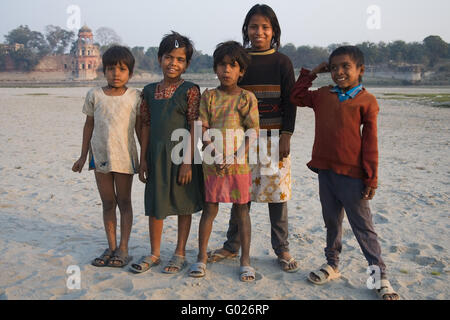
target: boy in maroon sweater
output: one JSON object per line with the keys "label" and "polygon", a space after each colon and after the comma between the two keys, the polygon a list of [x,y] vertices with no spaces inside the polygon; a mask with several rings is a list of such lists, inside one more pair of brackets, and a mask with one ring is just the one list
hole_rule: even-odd
{"label": "boy in maroon sweater", "polygon": [[[363,54],[356,46],[344,46],[335,50],[331,55],[328,63],[324,62],[311,71],[303,69],[291,95],[291,102],[299,106],[309,106],[315,111],[315,138],[311,161],[306,165],[319,175],[319,190],[323,216],[327,230],[325,254],[327,262],[316,271],[310,273],[308,279],[315,284],[322,284],[342,276],[338,270],[339,256],[342,249],[342,224],[345,209],[350,224],[364,255],[375,274],[372,279],[378,295],[384,300],[396,300],[400,297],[392,288],[386,277],[386,267],[381,257],[381,249],[374,227],[368,201],[374,197],[377,186],[378,163],[377,128],[377,116],[379,109],[376,98],[365,90],[361,83],[365,68]],[[331,76],[337,86],[327,86],[314,91],[309,90],[317,74],[331,71]]]}

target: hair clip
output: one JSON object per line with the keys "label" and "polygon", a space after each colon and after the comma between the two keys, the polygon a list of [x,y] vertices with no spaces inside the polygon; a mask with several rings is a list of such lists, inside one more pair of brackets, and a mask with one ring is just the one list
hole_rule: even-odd
{"label": "hair clip", "polygon": [[180,46],[178,40],[175,40],[175,48],[177,48],[177,50]]}

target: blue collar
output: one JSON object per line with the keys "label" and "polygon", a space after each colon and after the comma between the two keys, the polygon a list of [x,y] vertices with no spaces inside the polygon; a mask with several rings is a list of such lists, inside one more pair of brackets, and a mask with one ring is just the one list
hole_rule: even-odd
{"label": "blue collar", "polygon": [[339,101],[342,102],[347,100],[351,98],[352,99],[360,92],[362,91],[363,87],[362,83],[357,86],[352,88],[346,92],[343,92],[343,90],[337,86],[336,86],[330,90],[331,92],[339,94],[338,95]]}

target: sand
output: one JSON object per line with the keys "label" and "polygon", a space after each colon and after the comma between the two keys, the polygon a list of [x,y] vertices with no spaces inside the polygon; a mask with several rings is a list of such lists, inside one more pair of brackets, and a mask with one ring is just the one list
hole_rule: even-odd
{"label": "sand", "polygon": [[[71,173],[72,164],[79,156],[84,116],[80,111],[88,88],[0,89],[0,299],[224,299],[241,300],[264,299],[376,299],[376,295],[366,287],[366,262],[346,220],[344,224],[343,247],[341,262],[342,279],[318,288],[306,281],[307,274],[324,262],[325,231],[318,194],[317,176],[305,167],[310,158],[314,131],[313,111],[301,108],[298,113],[296,132],[292,139],[293,179],[293,198],[288,204],[290,220],[289,237],[291,252],[299,262],[301,270],[293,274],[284,273],[278,267],[270,242],[270,227],[267,205],[254,203],[251,212],[253,233],[251,251],[252,263],[257,271],[257,280],[249,285],[238,280],[238,259],[228,260],[208,266],[207,276],[201,280],[188,277],[186,269],[174,276],[161,273],[164,263],[170,259],[176,244],[176,218],[168,218],[165,224],[162,249],[163,264],[144,274],[134,275],[125,269],[97,268],[90,265],[90,261],[107,247],[103,226],[100,200],[92,173],[85,170],[80,174]],[[449,155],[450,109],[432,107],[421,101],[380,99],[379,134],[380,162],[379,188],[371,204],[374,220],[391,282],[403,299],[450,299],[449,272],[449,227],[450,159]],[[134,223],[130,243],[130,252],[136,260],[150,251],[147,222],[143,212],[144,186],[136,177],[133,186]],[[221,205],[210,241],[210,249],[219,248],[225,239],[230,205]],[[187,247],[187,260],[192,263],[196,261],[199,214],[195,214]],[[381,98],[383,92],[450,92],[450,89],[393,88],[371,90]],[[68,289],[68,268],[73,265],[79,267],[81,279],[80,289]]]}

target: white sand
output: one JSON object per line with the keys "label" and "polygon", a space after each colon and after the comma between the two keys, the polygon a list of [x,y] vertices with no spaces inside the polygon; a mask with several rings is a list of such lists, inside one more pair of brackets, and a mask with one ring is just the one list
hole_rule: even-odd
{"label": "white sand", "polygon": [[[305,109],[299,109],[296,132],[292,140],[293,164],[293,200],[289,201],[290,243],[291,252],[299,261],[302,270],[290,275],[279,270],[270,243],[270,226],[266,204],[252,205],[252,263],[257,271],[257,282],[249,284],[241,283],[238,278],[239,260],[229,260],[208,266],[206,279],[194,279],[187,276],[187,269],[177,275],[161,274],[163,264],[142,275],[134,275],[124,269],[94,268],[89,262],[107,247],[102,221],[101,204],[92,172],[72,173],[70,168],[79,155],[84,117],[80,110],[88,88],[42,88],[38,89],[0,89],[0,299],[302,299],[376,299],[375,294],[366,288],[366,263],[346,219],[341,260],[342,279],[321,287],[313,286],[306,281],[307,273],[324,263],[325,232],[318,195],[317,176],[304,166],[310,157],[314,131],[313,111]],[[449,149],[450,109],[435,108],[404,100],[380,100],[381,110],[379,118],[380,171],[380,185],[371,206],[391,281],[403,299],[450,299],[449,271],[449,220],[450,164]],[[149,252],[148,227],[143,212],[143,186],[136,177],[133,187],[134,223],[129,252],[137,259]],[[226,234],[230,205],[222,205],[210,241],[210,249],[221,247]],[[176,218],[168,218],[163,236],[162,259],[167,262],[176,246]],[[199,215],[195,215],[187,248],[187,259],[192,263],[196,259]],[[78,265],[81,270],[81,290],[68,290],[66,269],[71,265]],[[421,89],[420,92],[450,92],[450,89]],[[404,89],[373,89],[377,95],[385,91],[398,92]],[[48,93],[48,95],[28,95],[33,93]],[[408,94],[417,89],[407,88]]]}

